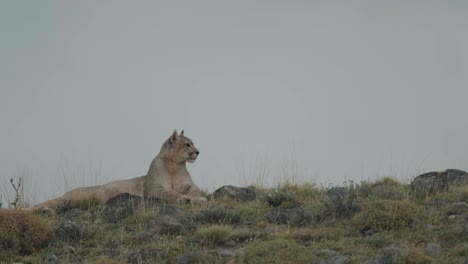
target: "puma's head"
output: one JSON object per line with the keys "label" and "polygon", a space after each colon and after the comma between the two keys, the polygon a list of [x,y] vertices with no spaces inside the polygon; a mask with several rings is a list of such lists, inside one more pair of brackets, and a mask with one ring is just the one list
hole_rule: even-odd
{"label": "puma's head", "polygon": [[183,129],[179,135],[175,129],[172,134],[169,138],[163,145],[161,149],[160,155],[164,156],[176,162],[189,162],[193,163],[197,158],[200,152],[194,145],[192,141],[188,138],[184,136],[184,132]]}

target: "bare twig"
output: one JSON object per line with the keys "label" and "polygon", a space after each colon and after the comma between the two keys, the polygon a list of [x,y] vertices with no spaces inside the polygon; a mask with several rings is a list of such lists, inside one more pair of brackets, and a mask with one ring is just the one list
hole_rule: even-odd
{"label": "bare twig", "polygon": [[10,182],[12,186],[15,191],[15,197],[13,201],[11,202],[9,202],[9,206],[13,208],[18,208],[22,206],[23,204],[23,190],[22,185],[23,181],[23,177],[19,177],[18,179],[18,183],[16,184],[14,183],[14,179],[12,178],[10,178]]}

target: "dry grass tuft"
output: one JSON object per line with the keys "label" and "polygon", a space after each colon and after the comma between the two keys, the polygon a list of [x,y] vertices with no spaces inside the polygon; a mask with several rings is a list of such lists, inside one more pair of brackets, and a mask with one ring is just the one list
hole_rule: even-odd
{"label": "dry grass tuft", "polygon": [[33,253],[46,245],[46,243],[52,236],[53,230],[51,221],[38,215],[35,215],[31,213],[19,210],[0,210],[0,248],[2,249],[0,252],[0,259],[7,259],[17,255],[24,255]]}

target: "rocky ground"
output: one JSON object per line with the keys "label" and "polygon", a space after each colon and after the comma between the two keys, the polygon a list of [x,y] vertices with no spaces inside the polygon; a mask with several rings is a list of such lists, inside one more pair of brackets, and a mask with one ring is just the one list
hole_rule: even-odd
{"label": "rocky ground", "polygon": [[285,184],[272,189],[265,189],[257,187],[242,188],[224,186],[212,194],[204,194],[210,201],[200,205],[164,203],[124,194],[112,199],[105,204],[99,204],[94,200],[64,203],[56,214],[33,214],[19,210],[0,209],[0,263],[254,263],[328,263],[332,264],[351,263],[468,263],[468,173],[456,170],[448,170],[444,172],[432,172],[417,177],[409,184],[403,184],[391,178],[384,178],[375,182],[347,183],[338,187],[319,187],[312,185],[293,185]]}

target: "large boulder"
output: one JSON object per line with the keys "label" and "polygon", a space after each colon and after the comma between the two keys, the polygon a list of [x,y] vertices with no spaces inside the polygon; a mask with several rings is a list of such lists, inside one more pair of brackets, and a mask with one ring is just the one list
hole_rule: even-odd
{"label": "large boulder", "polygon": [[223,186],[216,190],[212,195],[213,198],[217,199],[221,198],[226,198],[236,200],[243,202],[249,202],[255,200],[257,196],[254,190],[247,188],[236,187],[234,186],[229,185],[227,186]]}
{"label": "large boulder", "polygon": [[460,170],[454,169],[448,169],[442,172],[431,172],[425,173],[414,178],[411,184],[412,189],[418,194],[431,194],[447,190],[449,186],[454,185],[463,185],[468,184],[468,172]]}
{"label": "large boulder", "polygon": [[120,221],[128,216],[133,215],[137,210],[141,208],[143,197],[139,196],[132,195],[128,193],[123,193],[111,198],[105,203],[103,211],[103,218],[108,221],[116,222],[120,222]]}

